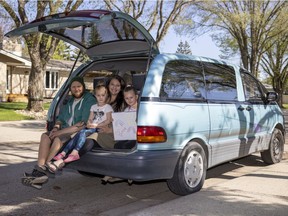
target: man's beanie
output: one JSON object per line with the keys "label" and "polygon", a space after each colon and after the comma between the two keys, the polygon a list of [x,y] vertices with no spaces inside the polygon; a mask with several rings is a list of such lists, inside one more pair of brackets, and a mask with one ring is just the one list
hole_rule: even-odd
{"label": "man's beanie", "polygon": [[69,87],[70,85],[69,89],[70,87],[71,89],[71,84],[75,81],[76,81],[82,84],[85,91],[85,85],[84,81],[82,77],[76,76],[77,77],[73,77],[71,81]]}

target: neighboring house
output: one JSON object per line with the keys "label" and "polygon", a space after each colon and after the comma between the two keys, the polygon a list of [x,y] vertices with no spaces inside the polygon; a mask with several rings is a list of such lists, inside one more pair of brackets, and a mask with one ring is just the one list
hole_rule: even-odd
{"label": "neighboring house", "polygon": [[[14,46],[14,50],[19,52],[11,52],[0,48],[0,101],[4,101],[7,100],[8,96],[12,94],[23,95],[27,95],[28,91],[28,87],[29,75],[31,68],[31,62],[29,57],[25,57],[21,56],[21,49]],[[74,63],[73,61],[57,60],[50,60],[47,65],[46,70],[44,77],[44,98],[53,98],[58,90],[61,86],[66,80],[72,68]]]}

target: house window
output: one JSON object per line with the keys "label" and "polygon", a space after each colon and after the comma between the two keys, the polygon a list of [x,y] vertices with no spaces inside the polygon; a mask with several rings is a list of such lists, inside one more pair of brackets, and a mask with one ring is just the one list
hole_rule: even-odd
{"label": "house window", "polygon": [[58,89],[58,83],[59,73],[57,72],[46,71],[45,82],[45,88],[48,89]]}
{"label": "house window", "polygon": [[12,75],[11,68],[9,67],[7,67],[6,80],[6,88],[8,91],[9,93],[11,88]]}

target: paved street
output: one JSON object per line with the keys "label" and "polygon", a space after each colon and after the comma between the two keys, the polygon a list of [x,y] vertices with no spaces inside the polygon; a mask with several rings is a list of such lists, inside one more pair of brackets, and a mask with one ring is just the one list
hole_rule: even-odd
{"label": "paved street", "polygon": [[265,165],[257,154],[212,168],[208,170],[207,177],[203,188],[200,192],[183,197],[172,194],[167,187],[165,181],[160,181],[129,185],[125,182],[108,185],[101,185],[100,178],[90,178],[79,175],[76,171],[64,170],[62,174],[49,181],[41,191],[22,186],[20,182],[20,177],[24,171],[31,169],[36,160],[39,139],[41,134],[45,129],[45,121],[22,121],[18,122],[0,122],[0,171],[1,175],[0,182],[0,215],[6,215],[87,215],[160,215],[219,215],[223,216],[239,215],[286,216],[288,211],[288,163],[287,156],[288,146],[286,138],[285,151],[285,160],[278,164],[269,166]]}

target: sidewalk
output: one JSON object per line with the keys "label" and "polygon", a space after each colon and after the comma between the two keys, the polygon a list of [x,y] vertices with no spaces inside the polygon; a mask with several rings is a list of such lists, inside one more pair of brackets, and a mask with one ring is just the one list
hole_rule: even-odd
{"label": "sidewalk", "polygon": [[265,166],[257,171],[243,176],[234,178],[219,184],[206,188],[204,183],[204,188],[199,192],[172,200],[168,202],[155,206],[130,214],[130,216],[160,216],[165,215],[169,216],[182,215],[201,216],[205,215],[222,216],[240,215],[269,216],[273,215],[282,216],[286,216],[288,212],[288,160],[285,160],[280,163],[269,166]]}
{"label": "sidewalk", "polygon": [[46,125],[46,121],[44,120],[24,120],[22,121],[0,121],[0,128],[1,134],[0,139],[0,143],[17,142],[22,142],[20,141],[27,142],[39,142],[41,134],[46,131],[45,127]]}

